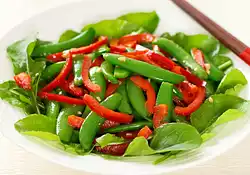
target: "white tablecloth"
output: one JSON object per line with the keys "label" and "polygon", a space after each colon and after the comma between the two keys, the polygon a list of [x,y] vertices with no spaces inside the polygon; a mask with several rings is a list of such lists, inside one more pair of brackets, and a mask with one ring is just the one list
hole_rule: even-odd
{"label": "white tablecloth", "polygon": [[[37,156],[27,152],[9,141],[0,134],[0,175],[45,175],[43,174],[52,175],[58,175],[56,174],[65,175],[85,175],[90,174],[75,171],[49,162]],[[249,19],[250,15],[250,0],[188,0],[193,4],[244,42],[250,45],[250,23]],[[249,159],[250,153],[249,149],[250,147],[250,138],[247,138],[241,143],[226,153],[212,160],[192,168],[173,173],[170,175],[212,175],[210,174],[219,175],[246,175],[250,174],[250,163]],[[19,23],[31,16],[42,11],[61,4],[70,2],[73,0],[0,0],[0,38],[11,28],[18,23]]]}

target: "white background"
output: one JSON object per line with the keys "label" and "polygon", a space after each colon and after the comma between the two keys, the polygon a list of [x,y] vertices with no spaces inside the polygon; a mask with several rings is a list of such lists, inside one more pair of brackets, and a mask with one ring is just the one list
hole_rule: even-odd
{"label": "white background", "polygon": [[[87,173],[79,172],[51,163],[23,150],[6,139],[0,134],[0,175],[57,175],[57,174],[64,175],[90,175]],[[188,0],[194,5],[241,40],[250,46],[250,0]],[[241,143],[226,153],[212,160],[193,168],[180,171],[181,172],[171,173],[171,175],[239,175],[246,175],[250,174],[250,138],[247,138]],[[12,27],[35,14],[56,6],[73,1],[74,0],[0,0],[0,38]]]}

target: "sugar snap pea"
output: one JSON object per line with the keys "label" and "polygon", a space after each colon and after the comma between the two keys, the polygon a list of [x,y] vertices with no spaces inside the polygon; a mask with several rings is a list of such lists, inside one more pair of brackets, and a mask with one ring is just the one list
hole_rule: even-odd
{"label": "sugar snap pea", "polygon": [[114,77],[114,69],[113,65],[108,62],[109,61],[105,61],[101,64],[101,68],[105,78],[113,84],[117,84],[119,83],[117,79],[117,78]]}
{"label": "sugar snap pea", "polygon": [[46,104],[46,116],[50,117],[51,118],[56,119],[58,117],[60,110],[60,103],[55,101],[47,101]]}
{"label": "sugar snap pea", "polygon": [[49,81],[53,79],[56,75],[60,73],[61,70],[65,64],[65,61],[61,61],[61,62],[54,63],[46,67],[44,71],[42,72],[41,79]]}
{"label": "sugar snap pea", "polygon": [[119,87],[117,90],[118,93],[121,94],[122,98],[122,100],[119,107],[118,106],[118,111],[122,112],[123,113],[131,114],[132,113],[132,109],[129,102],[127,91],[126,86],[126,82],[123,82]]}
{"label": "sugar snap pea", "polygon": [[130,75],[130,72],[127,70],[116,66],[114,70],[114,77],[119,79],[126,78]]}

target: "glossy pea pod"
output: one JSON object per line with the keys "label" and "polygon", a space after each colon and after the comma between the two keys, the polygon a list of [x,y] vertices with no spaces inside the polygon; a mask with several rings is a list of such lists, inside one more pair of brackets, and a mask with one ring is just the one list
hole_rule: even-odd
{"label": "glossy pea pod", "polygon": [[142,89],[141,89],[137,86],[130,80],[127,80],[126,85],[128,96],[130,102],[133,108],[139,115],[141,117],[147,120],[149,115],[148,110],[146,108],[146,104],[145,106],[146,100],[144,94]]}
{"label": "glossy pea pod", "polygon": [[[100,67],[96,67],[98,66],[91,68],[89,72],[90,79],[94,84],[98,84],[101,88],[101,92],[94,93],[92,92],[89,94],[96,98],[99,102],[103,100],[105,98],[106,86],[106,81]],[[91,110],[90,111],[89,107],[86,107],[83,113],[83,117],[85,117],[89,114]]]}
{"label": "glossy pea pod", "polygon": [[102,132],[107,133],[116,133],[124,131],[131,131],[138,130],[146,126],[151,127],[149,128],[153,128],[153,126],[152,122],[148,121],[142,121],[138,122],[135,122],[131,124],[124,125],[120,125],[112,128],[106,129]]}
{"label": "glossy pea pod", "polygon": [[79,48],[77,47],[85,46],[90,44],[94,41],[95,35],[95,31],[93,28],[89,28],[89,29],[81,33],[75,37],[69,40],[63,42],[57,43],[45,44],[36,46],[32,54],[32,57],[42,57],[51,54],[64,51],[73,48]]}
{"label": "glossy pea pod", "polygon": [[220,69],[215,66],[208,56],[204,54],[204,56],[205,62],[209,64],[210,65],[210,69],[208,71],[208,77],[210,80],[217,81],[217,82],[222,80],[222,79],[224,76],[224,72],[220,70]]}
{"label": "glossy pea pod", "polygon": [[[91,112],[86,118],[83,123],[80,130],[79,137],[80,143],[82,147],[85,151],[89,151],[90,150],[93,143],[93,141],[96,135],[100,130],[101,125],[104,123],[105,120],[106,119],[93,112]],[[120,94],[116,93],[115,93],[104,100],[101,104],[103,106],[112,110],[115,110],[119,106],[122,99],[122,97]]]}
{"label": "glossy pea pod", "polygon": [[165,104],[168,106],[168,112],[167,117],[166,115],[164,121],[168,122],[172,122],[171,121],[173,110],[173,85],[169,83],[165,82],[163,82],[160,87],[158,94],[157,93],[156,105]]}
{"label": "glossy pea pod", "polygon": [[56,132],[62,142],[68,143],[72,140],[71,139],[73,133],[73,129],[68,123],[68,116],[71,115],[76,115],[81,113],[84,108],[84,106],[80,106],[72,105],[73,106],[67,107],[62,109],[59,114],[57,119]]}
{"label": "glossy pea pod", "polygon": [[122,96],[122,100],[119,107],[118,106],[118,111],[123,113],[132,114],[132,108],[129,102],[127,91],[126,86],[126,82],[123,82],[119,87],[117,90],[118,93]]}
{"label": "glossy pea pod", "polygon": [[66,62],[67,61],[63,61],[55,63],[54,63],[46,67],[44,71],[42,72],[41,79],[48,81],[51,81],[54,77],[60,73]]}
{"label": "glossy pea pod", "polygon": [[181,75],[179,75],[169,71],[144,62],[129,58],[116,54],[104,53],[106,54],[103,54],[104,59],[110,62],[111,64],[116,65],[130,71],[131,72],[137,73],[141,75],[161,82],[162,81],[171,82],[169,83],[177,84],[183,81],[184,81],[185,78]]}
{"label": "glossy pea pod", "polygon": [[114,77],[118,79],[127,78],[131,73],[131,72],[125,69],[118,67],[117,65],[114,70]]}
{"label": "glossy pea pod", "polygon": [[58,117],[60,110],[60,103],[56,101],[46,101],[46,116],[50,117],[51,118],[56,119]]}
{"label": "glossy pea pod", "polygon": [[113,84],[118,84],[119,82],[117,78],[115,78],[114,73],[114,68],[112,64],[107,61],[105,61],[101,64],[101,68],[105,78],[110,82]]}
{"label": "glossy pea pod", "polygon": [[73,130],[72,137],[71,138],[71,142],[74,143],[79,143],[79,131],[77,130]]}
{"label": "glossy pea pod", "polygon": [[207,79],[208,77],[207,73],[206,72],[192,57],[192,56],[181,47],[177,44],[175,43],[171,40],[164,38],[159,38],[153,43],[157,45],[161,48],[161,49],[168,53],[172,56],[176,58],[179,63],[183,66],[190,69],[192,72],[194,74],[200,78],[203,79]]}

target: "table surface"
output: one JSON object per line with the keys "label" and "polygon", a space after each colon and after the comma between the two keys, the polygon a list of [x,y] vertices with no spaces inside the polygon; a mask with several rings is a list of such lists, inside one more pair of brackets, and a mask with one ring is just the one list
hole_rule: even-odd
{"label": "table surface", "polygon": [[[0,175],[45,175],[43,174],[52,175],[67,175],[71,174],[78,175],[89,175],[89,173],[84,173],[75,171],[47,161],[37,156],[27,152],[9,141],[0,134]],[[250,0],[208,0],[188,0],[193,4],[233,34],[244,42],[250,45],[250,37],[249,33],[250,29],[250,23],[244,21],[249,21],[250,11],[247,7],[250,7]],[[214,174],[223,175],[238,175],[236,174],[244,175],[249,174],[250,170],[249,152],[250,142],[250,138],[246,138],[244,141],[226,153],[210,161],[204,163],[193,168],[188,169],[173,173],[170,175],[201,175],[199,174],[208,175]],[[43,11],[61,4],[72,2],[74,0],[0,0],[0,21],[1,25],[0,30],[0,37],[2,37],[10,28],[35,14]]]}

